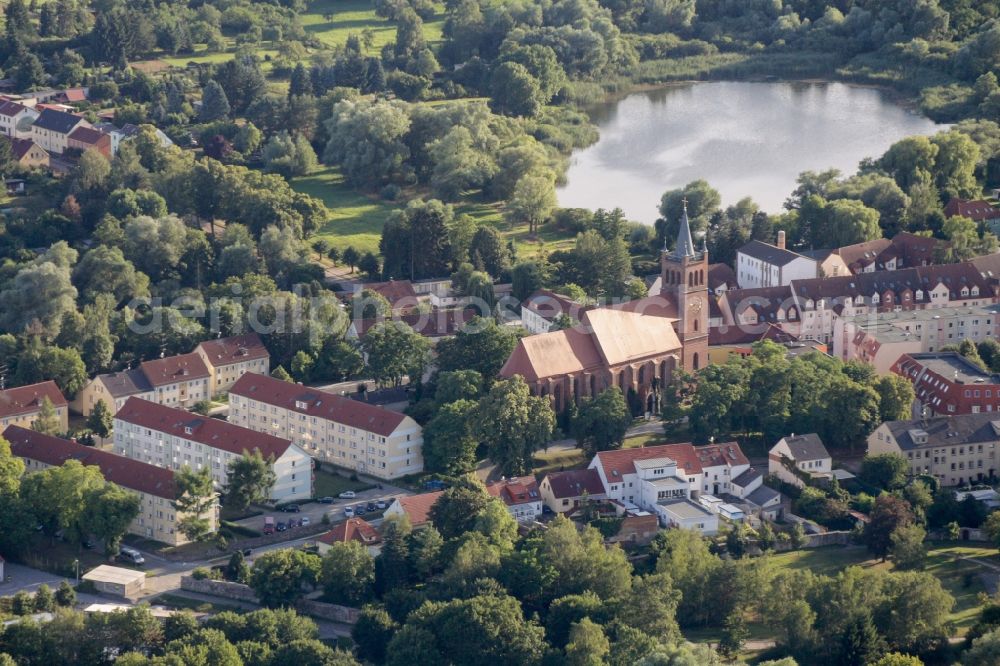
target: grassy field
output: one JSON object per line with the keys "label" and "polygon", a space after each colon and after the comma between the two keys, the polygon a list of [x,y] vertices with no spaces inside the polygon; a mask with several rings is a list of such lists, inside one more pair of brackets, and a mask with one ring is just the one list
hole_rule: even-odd
{"label": "grassy field", "polygon": [[334,246],[341,249],[351,246],[362,252],[370,251],[378,254],[378,245],[382,227],[389,214],[396,205],[359,193],[348,185],[337,167],[325,167],[313,173],[293,179],[290,183],[294,189],[322,200],[330,212],[327,223],[316,232],[315,238],[325,238]]}
{"label": "grassy field", "polygon": [[[307,175],[291,179],[290,184],[294,189],[322,200],[330,212],[327,222],[314,234],[314,238],[324,238],[334,246],[341,249],[351,246],[362,252],[370,251],[377,254],[382,227],[391,212],[406,205],[405,201],[388,202],[356,190],[347,183],[338,168],[327,166]],[[453,204],[457,215],[467,214],[479,223],[495,226],[503,233],[504,237],[514,241],[518,258],[527,258],[544,251],[549,252],[570,247],[574,241],[551,228],[543,228],[537,238],[529,237],[526,225],[512,225],[504,220],[499,202],[484,202],[472,194]],[[415,191],[407,193],[412,199],[423,194]]]}
{"label": "grassy field", "polygon": [[[394,23],[376,15],[371,0],[315,0],[301,16],[301,21],[306,30],[325,45],[332,46],[343,45],[351,34],[359,35],[366,30],[370,30],[373,38],[368,52],[374,55],[386,44],[394,41],[396,28]],[[432,45],[442,41],[444,21],[444,6],[440,4],[434,17],[424,22],[424,35],[427,42]]]}
{"label": "grassy field", "polygon": [[[930,544],[925,570],[940,580],[942,585],[956,599],[950,618],[956,629],[956,635],[963,635],[977,620],[980,612],[979,595],[985,590],[977,574],[990,572],[985,566],[963,559],[970,557],[996,563],[997,548],[987,544],[975,545],[964,543],[935,542]],[[788,552],[771,556],[777,566],[798,570],[809,570],[818,574],[833,576],[848,566],[876,567],[891,570],[894,566],[889,562],[880,562],[872,558],[865,548],[858,546],[844,547],[831,547]]]}

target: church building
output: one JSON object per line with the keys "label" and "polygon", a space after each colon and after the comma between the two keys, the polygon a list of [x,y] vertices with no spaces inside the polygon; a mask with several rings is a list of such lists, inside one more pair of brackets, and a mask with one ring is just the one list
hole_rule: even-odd
{"label": "church building", "polygon": [[500,372],[502,377],[522,376],[534,395],[550,397],[557,413],[563,411],[570,401],[577,402],[582,398],[595,396],[611,386],[618,386],[635,412],[657,411],[660,389],[678,368],[691,372],[708,363],[708,327],[709,307],[707,283],[708,263],[707,248],[695,249],[685,205],[674,251],[661,253],[661,293],[657,295],[613,306],[588,309],[581,313],[579,323],[567,329],[521,338]]}

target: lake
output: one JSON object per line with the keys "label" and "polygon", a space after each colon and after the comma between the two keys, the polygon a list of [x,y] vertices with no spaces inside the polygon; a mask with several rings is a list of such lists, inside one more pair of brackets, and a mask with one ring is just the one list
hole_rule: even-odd
{"label": "lake", "polygon": [[601,131],[599,142],[572,154],[566,185],[557,189],[560,207],[622,208],[629,219],[652,224],[663,192],[703,178],[720,192],[724,206],[750,196],[767,212],[778,213],[802,171],[836,168],[846,175],[855,173],[860,159],[880,156],[892,143],[908,135],[930,135],[946,128],[899,105],[879,90],[836,83],[706,82],[673,86],[634,94],[593,108],[590,115]]}

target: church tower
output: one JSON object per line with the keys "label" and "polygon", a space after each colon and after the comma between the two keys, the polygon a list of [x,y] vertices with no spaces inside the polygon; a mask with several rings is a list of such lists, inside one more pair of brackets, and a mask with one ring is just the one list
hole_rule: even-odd
{"label": "church tower", "polygon": [[707,245],[700,250],[695,250],[685,201],[675,249],[668,252],[665,248],[661,254],[661,294],[676,302],[678,321],[675,325],[679,338],[683,345],[682,368],[689,373],[702,368],[708,364],[708,337],[709,297],[707,285],[708,261]]}

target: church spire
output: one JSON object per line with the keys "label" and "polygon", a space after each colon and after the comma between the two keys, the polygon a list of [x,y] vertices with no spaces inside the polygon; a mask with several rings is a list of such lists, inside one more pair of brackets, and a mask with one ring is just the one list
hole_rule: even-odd
{"label": "church spire", "polygon": [[687,210],[687,200],[686,197],[682,199],[683,207],[683,213],[680,222],[675,250],[675,255],[679,257],[692,257],[696,254],[693,242]]}

